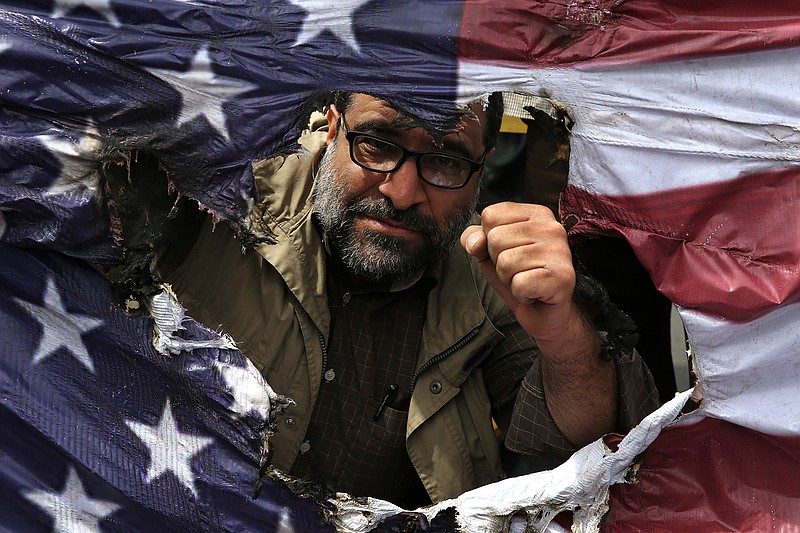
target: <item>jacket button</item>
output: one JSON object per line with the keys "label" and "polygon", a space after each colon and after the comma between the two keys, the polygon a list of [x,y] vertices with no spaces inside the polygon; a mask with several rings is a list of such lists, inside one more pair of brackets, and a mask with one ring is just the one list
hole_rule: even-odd
{"label": "jacket button", "polygon": [[434,394],[438,394],[442,391],[442,386],[440,382],[438,381],[432,381],[429,387],[430,392]]}
{"label": "jacket button", "polygon": [[285,419],[285,425],[290,428],[295,426],[296,422],[295,418],[289,417]]}

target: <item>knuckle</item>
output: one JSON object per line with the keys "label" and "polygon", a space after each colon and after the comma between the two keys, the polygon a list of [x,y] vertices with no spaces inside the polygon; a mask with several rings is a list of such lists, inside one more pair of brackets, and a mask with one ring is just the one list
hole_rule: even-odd
{"label": "knuckle", "polygon": [[498,221],[499,209],[497,204],[496,204],[485,207],[481,213],[481,218],[482,222],[485,227],[493,227],[497,225]]}
{"label": "knuckle", "polygon": [[503,240],[503,231],[501,227],[494,227],[485,232],[487,247],[491,256],[495,258],[501,253],[505,251]]}
{"label": "knuckle", "polygon": [[520,272],[513,276],[513,277],[510,281],[509,288],[511,293],[518,302],[523,303],[529,303],[534,300],[537,288],[535,277],[530,275],[528,272]]}
{"label": "knuckle", "polygon": [[515,273],[513,257],[511,251],[505,250],[499,253],[496,258],[495,263],[496,270],[499,278],[506,283],[509,282]]}
{"label": "knuckle", "polygon": [[540,221],[540,226],[543,232],[545,232],[553,237],[559,238],[563,236],[564,239],[566,239],[566,231],[562,224],[558,222],[558,221],[551,217],[550,219]]}
{"label": "knuckle", "polygon": [[486,233],[486,237],[489,243],[496,245],[500,242],[502,235],[502,227],[493,226],[495,227],[490,227]]}
{"label": "knuckle", "polygon": [[512,294],[517,301],[522,301],[521,297],[525,288],[520,275],[516,275],[510,280],[509,287]]}

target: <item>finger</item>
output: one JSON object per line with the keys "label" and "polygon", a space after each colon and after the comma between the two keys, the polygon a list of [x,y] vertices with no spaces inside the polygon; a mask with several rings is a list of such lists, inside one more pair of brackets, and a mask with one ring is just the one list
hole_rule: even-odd
{"label": "finger", "polygon": [[513,278],[517,274],[528,270],[543,269],[548,266],[547,260],[548,256],[544,253],[543,246],[536,244],[528,244],[500,250],[493,255],[491,251],[491,240],[490,243],[490,256],[493,260],[498,277],[504,284],[510,285]]}
{"label": "finger", "polygon": [[517,224],[493,229],[487,236],[489,255],[497,266],[501,279],[508,282],[515,273],[522,270],[546,267],[562,267],[566,264],[571,265],[571,252],[566,237],[566,233],[560,225],[541,232],[530,231],[530,228],[521,230],[514,227],[521,224]]}
{"label": "finger", "polygon": [[481,226],[472,225],[466,228],[462,233],[460,241],[462,246],[468,253],[476,258],[479,266],[484,276],[497,293],[501,296],[508,306],[513,309],[516,302],[507,285],[502,282],[498,277],[495,265],[488,253],[486,236]]}
{"label": "finger", "polygon": [[461,245],[469,255],[476,257],[479,261],[488,258],[488,249],[486,236],[481,226],[475,225],[467,227],[462,233],[460,240]]}
{"label": "finger", "polygon": [[528,204],[509,202],[502,202],[504,203],[495,204],[488,206],[481,211],[481,222],[482,226],[487,233],[492,229],[499,226],[521,222],[532,221],[543,223],[548,222],[557,222],[552,212],[547,207],[535,204]]}
{"label": "finger", "polygon": [[519,272],[513,276],[508,285],[510,294],[518,303],[527,304],[538,302],[549,304],[561,304],[571,300],[574,284],[569,279],[568,272],[564,273],[545,268],[537,268]]}
{"label": "finger", "polygon": [[538,244],[543,239],[548,239],[547,235],[542,233],[536,225],[525,222],[520,223],[518,222],[494,227],[486,233],[488,253],[494,262],[497,263],[499,255],[503,252]]}
{"label": "finger", "polygon": [[566,246],[566,232],[563,226],[551,217],[550,219],[538,220],[528,220],[495,226],[487,231],[484,227],[488,242],[488,251],[493,260],[497,262],[499,254],[506,250],[533,244],[541,244],[548,249],[562,245]]}
{"label": "finger", "polygon": [[519,303],[512,293],[508,285],[499,279],[495,265],[487,254],[484,258],[477,261],[483,275],[492,287],[501,297],[509,308],[513,311]]}

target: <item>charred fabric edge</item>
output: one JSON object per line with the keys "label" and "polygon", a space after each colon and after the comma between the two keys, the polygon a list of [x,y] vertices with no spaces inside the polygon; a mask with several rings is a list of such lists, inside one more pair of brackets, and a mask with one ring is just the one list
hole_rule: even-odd
{"label": "charred fabric edge", "polygon": [[[181,192],[160,160],[147,152],[138,151],[127,154],[123,161],[108,162],[103,167],[104,186],[116,244],[122,248],[122,262],[108,270],[107,274],[112,283],[117,304],[131,314],[142,314],[145,309],[144,303],[160,292],[162,280],[152,268],[160,253],[166,249],[166,258],[184,256],[191,249],[204,219],[208,214],[203,206]],[[275,242],[271,235],[258,231],[246,220],[229,221],[242,243],[243,248],[251,248],[258,244]]]}
{"label": "charred fabric edge", "polygon": [[[215,213],[203,205],[199,195],[189,191],[171,176],[166,159],[153,151],[121,148],[122,157],[103,163],[102,170],[107,204],[116,243],[122,250],[120,264],[106,270],[112,283],[117,304],[131,314],[137,315],[145,312],[145,304],[159,291],[162,280],[152,268],[161,250],[191,246],[197,234],[198,222],[210,212],[218,219],[226,219],[240,240],[243,249],[249,249],[263,243],[275,243],[274,237],[264,225],[257,222],[257,212],[236,220],[223,213]],[[456,107],[449,109],[412,109],[404,100],[392,103],[410,116],[426,116],[424,122],[434,135],[444,135],[455,126],[465,109]],[[290,132],[305,126],[312,111],[325,108],[341,90],[314,91],[307,100],[297,122],[291,125]],[[258,199],[254,197],[252,205],[258,205]]]}
{"label": "charred fabric edge", "polygon": [[605,341],[601,350],[601,357],[608,362],[613,358],[614,353],[620,352],[626,354],[630,353],[634,348],[639,338],[634,321],[611,300],[602,284],[588,274],[584,267],[573,251],[573,262],[576,274],[576,284],[572,299],[594,330],[605,334]]}

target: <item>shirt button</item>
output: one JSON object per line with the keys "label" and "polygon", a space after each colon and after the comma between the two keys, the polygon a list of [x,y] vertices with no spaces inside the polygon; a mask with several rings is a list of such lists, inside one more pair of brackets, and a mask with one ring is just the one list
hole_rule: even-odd
{"label": "shirt button", "polygon": [[324,378],[326,382],[330,382],[335,379],[336,375],[334,370],[332,369],[328,369],[324,374]]}
{"label": "shirt button", "polygon": [[296,423],[296,421],[294,418],[290,417],[289,417],[285,419],[285,425],[288,427],[294,427]]}
{"label": "shirt button", "polygon": [[349,303],[351,299],[351,294],[348,292],[343,295],[342,300],[345,305]]}
{"label": "shirt button", "polygon": [[310,442],[306,441],[301,444],[299,449],[300,453],[304,454],[310,451],[311,447]]}
{"label": "shirt button", "polygon": [[432,381],[429,387],[430,392],[434,394],[438,394],[442,391],[442,386],[440,382],[438,381]]}

